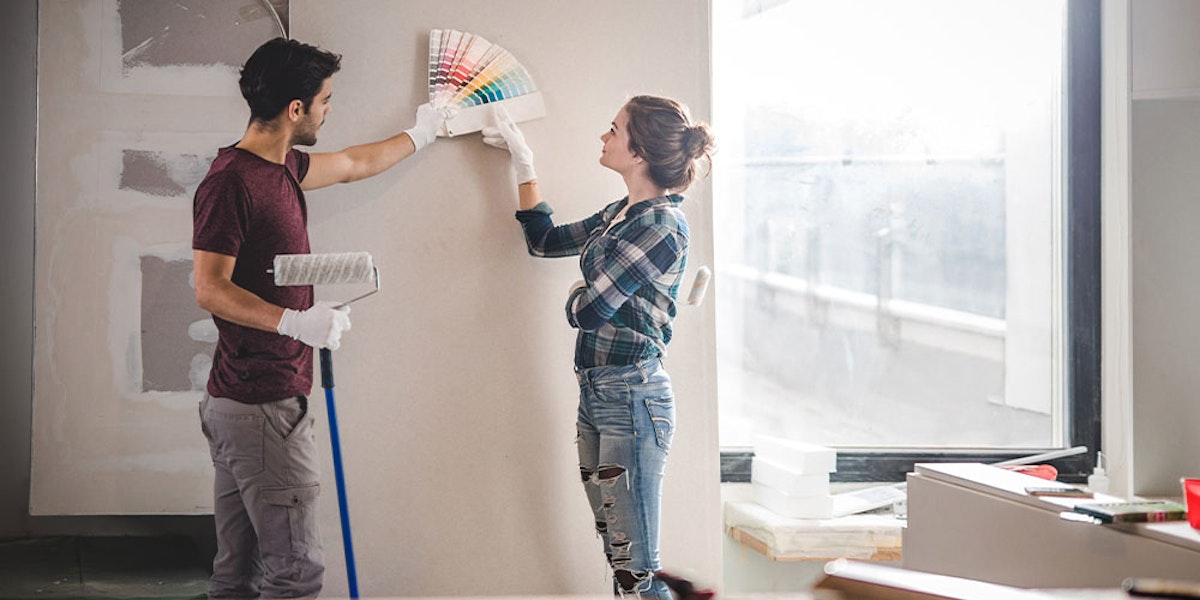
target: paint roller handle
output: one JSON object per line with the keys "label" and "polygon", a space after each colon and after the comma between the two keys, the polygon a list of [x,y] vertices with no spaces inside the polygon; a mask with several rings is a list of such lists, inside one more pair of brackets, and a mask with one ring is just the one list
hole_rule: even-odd
{"label": "paint roller handle", "polygon": [[286,308],[277,328],[277,332],[298,340],[314,348],[335,350],[339,347],[341,334],[351,328],[349,316],[350,307],[336,302],[320,301],[307,310],[301,311]]}
{"label": "paint roller handle", "polygon": [[334,383],[332,356],[332,351],[327,348],[319,349],[321,377],[321,387],[327,390],[333,389]]}

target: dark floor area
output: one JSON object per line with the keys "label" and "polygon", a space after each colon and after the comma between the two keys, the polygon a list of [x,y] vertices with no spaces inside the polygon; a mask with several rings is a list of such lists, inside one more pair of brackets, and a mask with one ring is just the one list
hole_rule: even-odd
{"label": "dark floor area", "polygon": [[29,599],[73,600],[98,599],[192,599],[205,597],[208,576],[206,562],[191,539],[181,536],[147,537],[76,537],[64,536],[0,541],[0,600]]}

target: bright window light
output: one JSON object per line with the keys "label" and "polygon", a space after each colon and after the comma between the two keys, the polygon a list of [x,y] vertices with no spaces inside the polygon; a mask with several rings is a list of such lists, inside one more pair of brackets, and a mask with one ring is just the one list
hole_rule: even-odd
{"label": "bright window light", "polygon": [[714,169],[715,276],[721,445],[725,447],[752,447],[755,434],[780,435],[841,448],[1029,448],[1062,446],[1066,437],[1064,325],[1064,181],[1066,2],[1046,0],[745,0],[713,2],[713,120],[720,148]]}

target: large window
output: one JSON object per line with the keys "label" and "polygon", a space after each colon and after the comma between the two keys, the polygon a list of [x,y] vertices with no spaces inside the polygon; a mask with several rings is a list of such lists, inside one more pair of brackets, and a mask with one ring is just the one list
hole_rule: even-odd
{"label": "large window", "polygon": [[717,0],[714,5],[714,120],[721,142],[714,176],[720,424],[726,480],[746,479],[748,451],[757,433],[782,436],[839,448],[838,479],[900,480],[914,461],[995,460],[1083,444],[1093,452],[1056,462],[1067,480],[1089,472],[1099,438],[1099,12],[1097,0]]}

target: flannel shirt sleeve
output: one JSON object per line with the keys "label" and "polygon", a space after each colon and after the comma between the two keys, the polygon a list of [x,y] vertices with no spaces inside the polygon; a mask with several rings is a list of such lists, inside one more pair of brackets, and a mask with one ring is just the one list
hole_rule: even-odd
{"label": "flannel shirt sleeve", "polygon": [[617,241],[615,246],[602,263],[596,276],[587,282],[587,286],[577,290],[569,296],[566,308],[568,323],[583,331],[595,331],[609,321],[620,307],[641,287],[654,281],[665,273],[676,263],[684,249],[684,243],[680,240],[678,231],[664,224],[654,224],[630,232]]}
{"label": "flannel shirt sleeve", "polygon": [[551,217],[553,210],[547,203],[541,202],[532,209],[516,212],[516,219],[520,222],[525,235],[529,255],[540,257],[557,257],[570,256],[579,254],[591,235],[592,231],[603,224],[603,210],[583,220],[555,226]]}

